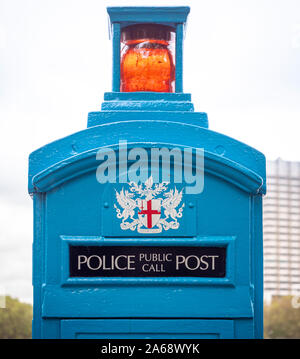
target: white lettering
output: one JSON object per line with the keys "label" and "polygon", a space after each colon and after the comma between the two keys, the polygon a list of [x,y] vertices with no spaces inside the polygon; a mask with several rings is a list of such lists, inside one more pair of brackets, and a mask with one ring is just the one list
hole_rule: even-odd
{"label": "white lettering", "polygon": [[[87,257],[83,255],[79,255],[81,256],[78,256],[78,270],[81,270],[81,264],[83,264],[87,262]],[[80,259],[83,258],[83,260]]]}
{"label": "white lettering", "polygon": [[[100,257],[96,255],[93,255],[89,257],[87,261],[87,265],[89,269],[94,270],[99,270],[97,269],[101,268],[102,264],[102,261]],[[96,267],[92,267],[90,263],[92,258],[96,258],[94,259],[98,260],[98,266]]]}
{"label": "white lettering", "polygon": [[185,263],[185,257],[181,255],[177,255],[179,256],[176,256],[176,270],[179,270],[179,264],[181,264]]}

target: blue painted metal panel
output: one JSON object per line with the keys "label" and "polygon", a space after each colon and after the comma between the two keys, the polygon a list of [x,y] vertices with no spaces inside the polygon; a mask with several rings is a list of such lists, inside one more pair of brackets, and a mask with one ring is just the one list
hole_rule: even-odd
{"label": "blue painted metal panel", "polygon": [[251,286],[253,297],[254,308],[257,318],[253,329],[254,333],[254,337],[259,338],[263,338],[263,309],[264,305],[263,300],[263,234],[262,221],[263,217],[262,208],[262,197],[258,195],[251,198],[251,207],[252,211],[251,216],[253,219],[251,222],[251,255],[252,261],[250,265],[252,270],[251,277]]}
{"label": "blue painted metal panel", "polygon": [[[64,315],[109,317],[125,315],[130,316],[176,316],[223,317],[252,317],[253,313],[250,294],[249,227],[251,209],[247,193],[211,175],[206,175],[204,192],[199,196],[197,208],[199,215],[197,216],[199,237],[183,238],[167,237],[143,238],[131,233],[129,238],[98,238],[101,231],[101,213],[105,208],[101,195],[105,187],[95,181],[94,171],[48,192],[46,217],[49,225],[46,236],[48,257],[46,284],[44,288],[43,315],[55,317]],[[224,233],[236,235],[234,254],[229,254],[227,265],[234,269],[232,276],[235,282],[231,286],[220,283],[215,279],[203,280],[203,285],[194,279],[156,279],[151,282],[149,279],[123,280],[123,286],[118,278],[115,283],[103,280],[105,289],[97,283],[90,283],[88,279],[81,280],[83,288],[78,292],[66,287],[71,282],[62,281],[62,269],[67,267],[66,251],[62,245],[61,235],[84,237],[89,241],[91,235],[95,236],[95,241],[101,244],[101,241],[110,244],[114,242],[119,244],[123,240],[124,245],[132,241],[132,246],[145,240],[145,245],[161,243],[161,245],[195,244],[219,243],[225,240]],[[93,301],[108,303],[106,306],[96,307],[92,305]],[[90,191],[81,191],[86,187]],[[222,193],[222,201],[218,200]],[[217,203],[216,207],[210,203]],[[55,262],[49,258],[56,258]],[[76,192],[76,201],[73,200]],[[218,217],[218,221],[212,220]]]}
{"label": "blue painted metal panel", "polygon": [[42,323],[41,319],[42,315],[42,287],[45,282],[45,243],[44,239],[45,229],[45,197],[46,197],[44,193],[34,194],[33,200],[34,210],[34,238],[32,248],[32,258],[33,270],[32,274],[33,294],[33,311],[32,334],[33,338],[39,338],[41,335],[41,330]]}
{"label": "blue painted metal panel", "polygon": [[249,293],[249,286],[240,286],[236,288],[209,285],[209,287],[193,285],[174,285],[167,283],[163,284],[155,282],[151,285],[134,285],[126,284],[121,286],[118,282],[114,285],[94,285],[88,286],[82,285],[76,288],[68,286],[61,288],[56,285],[48,285],[43,288],[43,309],[41,319],[54,318],[161,318],[241,318],[248,318],[254,320],[256,314],[253,310],[252,302]]}
{"label": "blue painted metal panel", "polygon": [[61,325],[62,339],[157,339],[224,339],[232,338],[234,334],[234,326],[233,321],[229,320],[116,320],[105,320],[98,319],[94,320],[62,320]]}

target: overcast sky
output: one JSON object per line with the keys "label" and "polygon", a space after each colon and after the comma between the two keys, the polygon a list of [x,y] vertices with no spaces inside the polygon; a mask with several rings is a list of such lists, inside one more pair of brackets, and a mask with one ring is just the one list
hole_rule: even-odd
{"label": "overcast sky", "polygon": [[86,128],[87,112],[99,110],[104,91],[111,91],[111,43],[108,36],[106,5],[148,5],[152,6],[173,5],[189,5],[191,9],[187,28],[184,51],[184,91],[191,93],[196,110],[207,112],[211,129],[228,135],[246,143],[265,153],[268,159],[300,160],[299,141],[300,97],[300,0],[255,0],[135,1],[64,0],[0,0],[0,123],[1,127],[0,158],[1,167],[0,188],[0,286],[4,287],[7,293],[30,302],[32,297],[31,276],[32,205],[27,189],[27,159],[30,152],[48,142]]}

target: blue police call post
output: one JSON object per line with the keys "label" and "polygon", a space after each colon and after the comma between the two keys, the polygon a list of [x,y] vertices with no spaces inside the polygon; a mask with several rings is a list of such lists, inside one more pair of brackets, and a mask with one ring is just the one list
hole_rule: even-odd
{"label": "blue police call post", "polygon": [[112,92],[105,93],[101,111],[89,113],[87,128],[36,150],[29,156],[29,193],[33,196],[34,217],[33,268],[34,305],[33,338],[263,338],[263,260],[262,237],[262,197],[265,192],[265,156],[258,151],[240,142],[209,129],[206,113],[194,112],[190,94],[183,92],[182,74],[183,62],[183,40],[189,7],[110,7],[108,11],[113,54]]}

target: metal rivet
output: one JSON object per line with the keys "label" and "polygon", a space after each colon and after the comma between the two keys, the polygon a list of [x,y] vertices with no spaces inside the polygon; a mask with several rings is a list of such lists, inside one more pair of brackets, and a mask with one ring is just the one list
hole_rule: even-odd
{"label": "metal rivet", "polygon": [[224,147],[221,145],[219,145],[215,147],[215,152],[220,155],[224,155],[226,151]]}
{"label": "metal rivet", "polygon": [[191,202],[187,205],[191,208],[193,208],[194,207],[194,203]]}
{"label": "metal rivet", "polygon": [[78,149],[76,143],[74,142],[72,142],[71,146],[72,150],[71,153],[76,154],[78,153]]}
{"label": "metal rivet", "polygon": [[105,207],[103,208],[108,208],[109,206],[108,202],[104,202],[103,206]]}

